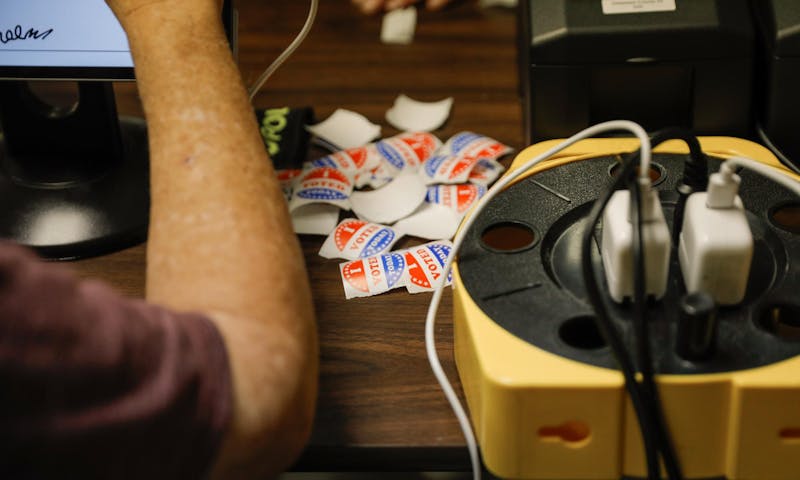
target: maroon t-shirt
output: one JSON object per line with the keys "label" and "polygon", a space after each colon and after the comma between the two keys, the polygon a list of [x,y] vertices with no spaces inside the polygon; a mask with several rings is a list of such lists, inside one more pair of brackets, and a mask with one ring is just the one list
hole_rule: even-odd
{"label": "maroon t-shirt", "polygon": [[214,460],[231,414],[231,384],[227,355],[221,335],[207,318],[198,314],[178,314],[141,301],[124,298],[100,282],[77,280],[64,266],[39,262],[25,249],[0,241],[0,478],[25,479],[29,478],[198,479],[206,475]]}

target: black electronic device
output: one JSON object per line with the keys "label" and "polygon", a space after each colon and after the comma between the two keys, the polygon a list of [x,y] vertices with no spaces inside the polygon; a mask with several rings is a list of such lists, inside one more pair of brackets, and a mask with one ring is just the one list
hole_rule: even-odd
{"label": "black electronic device", "polygon": [[[56,0],[27,0],[0,4],[0,184],[0,236],[34,248],[45,258],[72,259],[103,254],[141,242],[146,238],[149,205],[147,136],[144,122],[141,118],[118,117],[111,80],[135,80],[133,64],[124,32],[105,2],[64,2]],[[30,87],[29,80],[78,81],[78,99],[74,105],[56,107],[42,100]],[[223,10],[223,21],[234,49],[235,16],[232,1],[226,1]]]}
{"label": "black electronic device", "polygon": [[760,70],[764,72],[762,80],[757,84],[757,117],[766,141],[781,154],[783,162],[788,162],[797,170],[800,166],[800,139],[796,132],[800,117],[800,39],[800,4],[795,0],[753,0],[753,7],[761,36],[759,62]]}
{"label": "black electronic device", "polygon": [[751,110],[754,32],[748,0],[667,0],[663,1],[571,0],[521,0],[519,4],[519,39],[520,73],[527,143],[567,136],[592,124],[611,119],[631,119],[652,130],[672,125],[687,126],[699,134],[750,136],[752,128]]}

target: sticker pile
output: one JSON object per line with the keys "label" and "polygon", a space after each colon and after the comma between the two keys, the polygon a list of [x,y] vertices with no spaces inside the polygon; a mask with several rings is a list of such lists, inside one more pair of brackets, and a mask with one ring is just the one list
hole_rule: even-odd
{"label": "sticker pile", "polygon": [[[443,281],[443,268],[453,247],[450,242],[465,214],[481,197],[505,169],[498,160],[511,152],[511,148],[491,138],[471,132],[460,132],[443,143],[434,134],[427,132],[407,132],[359,147],[344,149],[305,164],[301,170],[278,171],[282,183],[296,233],[328,236],[319,253],[326,258],[341,258],[349,261],[339,265],[346,298],[376,295],[403,286],[411,293],[431,291]],[[412,236],[431,241],[425,244],[402,250],[390,251],[402,236]],[[353,212],[357,218],[347,218],[339,222],[339,215],[342,210]]]}

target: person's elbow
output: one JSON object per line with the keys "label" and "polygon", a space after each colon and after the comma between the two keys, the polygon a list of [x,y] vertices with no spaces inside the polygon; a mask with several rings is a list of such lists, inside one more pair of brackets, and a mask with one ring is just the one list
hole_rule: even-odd
{"label": "person's elbow", "polygon": [[265,324],[258,322],[236,322],[229,319],[218,319],[217,322],[228,346],[233,386],[233,412],[231,423],[213,472],[215,478],[249,478],[274,476],[290,467],[303,451],[311,436],[317,396],[318,352],[316,332],[313,326],[313,314],[300,316],[310,318],[296,319],[300,324]]}

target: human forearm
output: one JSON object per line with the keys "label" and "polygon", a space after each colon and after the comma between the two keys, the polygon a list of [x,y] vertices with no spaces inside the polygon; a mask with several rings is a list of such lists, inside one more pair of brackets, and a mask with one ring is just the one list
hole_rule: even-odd
{"label": "human forearm", "polygon": [[217,472],[227,474],[231,465],[246,475],[252,459],[266,473],[279,469],[307,435],[315,393],[316,343],[310,294],[300,249],[293,233],[283,197],[257,129],[255,119],[211,2],[173,1],[147,5],[122,16],[134,56],[139,87],[148,124],[151,158],[151,220],[148,245],[147,299],[180,310],[193,310],[209,313],[226,339],[234,378],[235,403],[232,433],[223,452],[223,465]]}
{"label": "human forearm", "polygon": [[[154,16],[149,18],[137,18],[130,34],[142,98],[148,122],[151,150],[152,210],[147,287],[148,298],[178,308],[221,309],[241,316],[261,312],[266,294],[293,282],[294,277],[305,277],[296,241],[292,234],[279,187],[275,181],[235,66],[218,23],[193,23],[194,31],[168,26]],[[172,29],[180,38],[164,42],[165,29]],[[298,291],[278,292],[276,298],[297,297]],[[157,36],[145,28],[156,24],[163,30]],[[207,289],[215,294],[198,298],[198,289]],[[278,264],[285,268],[259,267]],[[210,304],[197,305],[199,299]]]}

